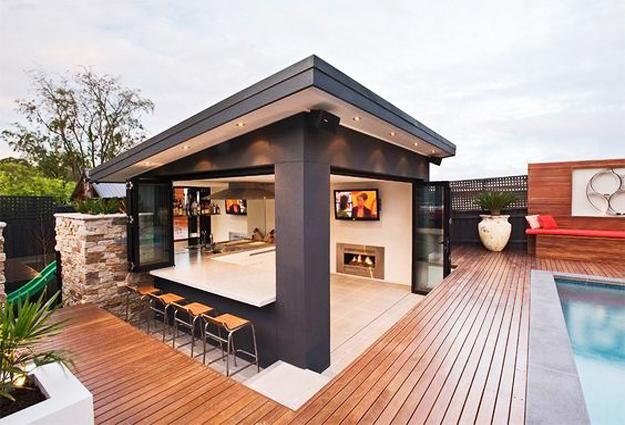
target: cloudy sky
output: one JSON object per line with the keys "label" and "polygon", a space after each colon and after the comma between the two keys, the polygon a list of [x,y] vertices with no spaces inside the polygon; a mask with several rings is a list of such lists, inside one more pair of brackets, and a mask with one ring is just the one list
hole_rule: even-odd
{"label": "cloudy sky", "polygon": [[[15,121],[14,98],[29,96],[30,85],[25,71],[35,69],[53,73],[73,72],[83,64],[98,72],[119,75],[125,85],[139,89],[156,103],[156,111],[144,121],[150,134],[155,134],[272,73],[314,53],[457,144],[457,156],[433,169],[434,179],[456,179],[525,173],[527,162],[625,157],[625,1],[617,0],[577,1],[573,0],[399,1],[296,2],[292,1],[124,1],[0,0],[0,125],[2,129]],[[0,157],[12,155],[9,147],[0,143]]]}

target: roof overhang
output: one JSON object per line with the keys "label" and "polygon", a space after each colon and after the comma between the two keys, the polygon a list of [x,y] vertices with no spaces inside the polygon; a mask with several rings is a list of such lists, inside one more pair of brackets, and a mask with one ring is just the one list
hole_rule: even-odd
{"label": "roof overhang", "polygon": [[318,109],[325,110],[339,117],[341,125],[437,160],[455,155],[455,145],[316,56],[311,56],[214,105],[128,150],[109,161],[91,170],[90,179],[97,181],[124,181],[153,169],[224,142],[298,113]]}

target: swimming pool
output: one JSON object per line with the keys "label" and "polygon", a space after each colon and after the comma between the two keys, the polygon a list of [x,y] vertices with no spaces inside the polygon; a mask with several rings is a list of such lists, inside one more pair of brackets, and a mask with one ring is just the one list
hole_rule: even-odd
{"label": "swimming pool", "polygon": [[625,286],[599,284],[557,279],[556,285],[574,355],[576,365],[588,411],[593,424],[625,424]]}

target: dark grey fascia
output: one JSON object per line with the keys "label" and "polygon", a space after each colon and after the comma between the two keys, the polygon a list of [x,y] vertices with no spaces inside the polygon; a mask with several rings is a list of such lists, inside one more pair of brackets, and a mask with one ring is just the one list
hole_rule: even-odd
{"label": "dark grey fascia", "polygon": [[311,87],[317,88],[381,119],[414,136],[419,138],[441,150],[444,157],[455,155],[455,145],[447,140],[324,61],[313,55],[257,83],[181,122],[115,157],[90,171],[91,180],[97,181],[192,138],[258,109]]}

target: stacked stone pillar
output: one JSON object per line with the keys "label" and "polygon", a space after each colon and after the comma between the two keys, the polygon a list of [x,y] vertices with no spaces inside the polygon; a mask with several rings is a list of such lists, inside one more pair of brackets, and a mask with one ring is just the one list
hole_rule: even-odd
{"label": "stacked stone pillar", "polygon": [[6,300],[5,285],[6,280],[5,275],[5,267],[6,255],[4,251],[4,238],[3,234],[6,223],[0,221],[0,303],[2,303]]}
{"label": "stacked stone pillar", "polygon": [[121,317],[125,311],[126,290],[124,286],[128,283],[139,284],[151,284],[151,278],[145,274],[128,273],[127,258],[127,220],[125,214],[93,215],[74,213],[55,214],[56,222],[56,250],[60,253],[63,300],[68,305],[80,303],[93,303]]}

